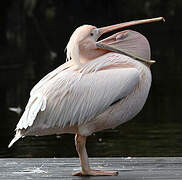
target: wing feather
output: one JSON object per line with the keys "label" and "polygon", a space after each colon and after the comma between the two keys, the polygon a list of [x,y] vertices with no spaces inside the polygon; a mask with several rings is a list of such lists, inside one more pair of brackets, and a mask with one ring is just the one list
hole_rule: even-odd
{"label": "wing feather", "polygon": [[[83,71],[77,71],[71,67],[63,71],[55,72],[43,79],[40,84],[37,85],[33,88],[30,99],[27,105],[26,109],[19,122],[17,126],[16,130],[21,129],[26,129],[27,127],[31,127],[31,129],[59,128],[63,128],[67,126],[80,125],[86,123],[98,115],[106,110],[112,103],[129,95],[135,88],[139,81],[139,72],[134,68],[120,68],[110,69],[110,68],[102,70],[104,64],[103,61],[100,70],[98,66],[94,67],[97,71],[92,71],[88,67],[88,71],[83,73]],[[107,67],[109,62],[119,64],[119,61],[113,61],[111,62],[108,58],[108,62],[105,63]],[[99,62],[98,60],[95,62]]]}
{"label": "wing feather", "polygon": [[[137,70],[133,68],[122,68],[124,69],[119,69],[99,71],[83,75],[81,79],[78,82],[75,78],[79,76],[79,73],[77,72],[74,80],[70,78],[69,80],[70,84],[64,85],[60,88],[50,85],[51,88],[49,92],[47,92],[47,106],[45,111],[39,113],[39,115],[36,120],[37,122],[35,128],[41,128],[42,124],[47,128],[63,128],[67,126],[79,125],[83,124],[87,122],[98,115],[103,112],[114,102],[125,97],[131,93],[134,89],[138,83],[139,79],[139,74]],[[71,83],[73,80],[74,84]],[[59,80],[57,83],[59,84]]]}

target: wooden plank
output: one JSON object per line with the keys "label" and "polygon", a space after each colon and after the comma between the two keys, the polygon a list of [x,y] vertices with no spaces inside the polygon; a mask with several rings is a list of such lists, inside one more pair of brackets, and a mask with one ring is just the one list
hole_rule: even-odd
{"label": "wooden plank", "polygon": [[80,169],[79,158],[32,158],[34,159],[26,158],[14,158],[0,159],[0,179],[5,180],[15,180],[35,179],[33,180],[52,179],[64,179],[79,180],[77,179],[106,180],[108,179],[113,180],[138,180],[145,179],[149,180],[149,179],[153,180],[154,179],[161,180],[166,179],[164,180],[182,179],[182,157],[162,157],[158,158],[90,158],[90,164],[93,168],[97,169],[112,170],[119,170],[119,176],[107,177],[74,177],[70,174],[74,171],[78,171]]}

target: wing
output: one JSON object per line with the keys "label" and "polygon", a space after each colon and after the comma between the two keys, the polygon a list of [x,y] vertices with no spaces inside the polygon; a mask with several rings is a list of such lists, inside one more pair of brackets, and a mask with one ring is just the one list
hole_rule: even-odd
{"label": "wing", "polygon": [[33,126],[32,125],[35,119],[34,127],[37,128],[63,128],[67,126],[79,125],[87,122],[98,115],[103,112],[111,105],[116,101],[125,97],[131,93],[135,88],[138,83],[139,79],[139,75],[138,71],[134,68],[122,68],[120,69],[107,69],[82,75],[81,76],[79,72],[67,71],[65,75],[61,74],[51,82],[47,83],[47,87],[38,94],[37,93],[33,96],[30,99],[26,109],[22,117],[17,126],[17,129],[25,129],[29,126]]}
{"label": "wing", "polygon": [[[63,128],[67,126],[80,125],[89,121],[104,111],[115,102],[120,99],[124,98],[130,94],[134,90],[138,83],[140,78],[137,69],[126,66],[126,64],[121,64],[120,59],[121,55],[116,54],[119,58],[112,61],[109,57],[105,63],[97,59],[86,64],[83,70],[76,70],[75,66],[64,69],[64,71],[58,71],[51,74],[38,83],[33,89],[29,101],[21,118],[17,125],[15,138],[10,143],[9,147],[11,147],[14,142],[24,135],[21,130],[30,127],[31,130],[36,129]],[[112,52],[110,58],[115,57]],[[113,61],[116,66],[112,67]]]}

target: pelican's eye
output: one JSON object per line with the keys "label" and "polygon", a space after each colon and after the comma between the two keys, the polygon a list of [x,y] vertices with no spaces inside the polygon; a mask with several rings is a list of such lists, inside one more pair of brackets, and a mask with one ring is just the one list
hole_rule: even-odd
{"label": "pelican's eye", "polygon": [[92,29],[90,32],[89,36],[96,41],[98,38],[98,30],[96,29]]}

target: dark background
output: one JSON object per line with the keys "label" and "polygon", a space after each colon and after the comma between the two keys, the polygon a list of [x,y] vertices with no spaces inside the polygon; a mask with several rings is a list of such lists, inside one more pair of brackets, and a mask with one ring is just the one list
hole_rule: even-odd
{"label": "dark background", "polygon": [[23,110],[29,98],[29,93],[31,89],[42,77],[55,68],[65,62],[65,55],[64,50],[69,39],[75,28],[84,24],[90,24],[99,27],[132,20],[149,18],[161,16],[165,17],[166,23],[159,22],[131,27],[131,29],[138,31],[147,37],[151,45],[152,53],[152,58],[158,62],[152,66],[153,82],[149,97],[143,111],[133,120],[114,130],[95,134],[88,139],[88,149],[90,156],[182,156],[181,142],[182,136],[181,128],[182,86],[181,35],[182,29],[181,20],[182,0],[151,0],[142,0],[138,1],[134,0],[127,1],[123,0],[23,0],[5,0],[0,7],[0,115],[1,124],[0,129],[0,157],[65,157],[77,156],[74,147],[73,135],[68,135],[41,137],[28,137],[17,142],[12,149],[7,149],[7,145],[14,134],[15,127],[20,117],[16,113],[9,111],[9,107],[21,107]]}

